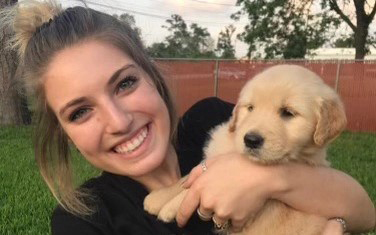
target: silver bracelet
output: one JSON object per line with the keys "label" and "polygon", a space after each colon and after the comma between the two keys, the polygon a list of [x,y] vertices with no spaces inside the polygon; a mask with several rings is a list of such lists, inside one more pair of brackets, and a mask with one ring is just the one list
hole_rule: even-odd
{"label": "silver bracelet", "polygon": [[342,218],[338,217],[334,218],[331,218],[334,220],[338,222],[342,225],[343,231],[344,233],[347,232],[347,225],[346,221]]}

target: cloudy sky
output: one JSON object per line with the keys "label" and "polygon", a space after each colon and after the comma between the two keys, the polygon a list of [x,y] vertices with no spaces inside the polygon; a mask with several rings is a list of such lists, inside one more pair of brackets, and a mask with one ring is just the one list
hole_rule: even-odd
{"label": "cloudy sky", "polygon": [[[196,23],[202,27],[207,27],[212,37],[215,41],[219,33],[226,26],[232,23],[237,28],[237,32],[241,32],[245,25],[245,22],[234,22],[229,16],[240,8],[235,5],[236,0],[85,0],[90,7],[113,14],[121,14],[125,12],[129,13],[135,16],[136,24],[142,31],[142,35],[144,42],[148,45],[154,42],[161,42],[169,32],[160,26],[167,24],[164,22],[173,14],[180,14],[187,23]],[[242,57],[246,55],[247,50],[247,46],[238,40],[233,36],[237,57]],[[60,0],[64,6],[78,5],[77,1],[71,0]]]}
{"label": "cloudy sky", "polygon": [[[160,26],[166,25],[166,19],[169,19],[172,14],[180,14],[187,23],[196,23],[202,27],[206,27],[209,31],[213,39],[216,40],[220,31],[230,24],[233,24],[236,28],[236,34],[242,32],[247,20],[244,16],[240,21],[236,22],[230,19],[230,15],[241,9],[235,5],[236,0],[85,0],[90,7],[112,14],[121,14],[126,12],[135,16],[136,24],[142,31],[142,37],[147,46],[153,43],[162,41],[168,34],[167,30]],[[245,56],[247,51],[247,45],[238,40],[234,35],[233,40],[236,51],[236,56],[240,58]],[[354,8],[353,3],[343,9],[347,15],[351,17],[355,25]],[[76,0],[59,0],[64,6],[83,5]],[[345,25],[337,30],[337,34],[342,34],[351,31],[349,27]],[[376,23],[372,23],[369,31],[373,34],[376,30]],[[368,3],[372,6],[376,0],[369,0]],[[318,6],[314,8],[320,9]]]}

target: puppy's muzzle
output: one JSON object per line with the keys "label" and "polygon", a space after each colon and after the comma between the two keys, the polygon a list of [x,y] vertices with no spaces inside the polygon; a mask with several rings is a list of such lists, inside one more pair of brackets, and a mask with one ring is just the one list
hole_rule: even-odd
{"label": "puppy's muzzle", "polygon": [[248,132],[244,137],[244,142],[246,146],[252,150],[256,150],[261,148],[263,146],[264,142],[264,138],[259,134],[255,132]]}

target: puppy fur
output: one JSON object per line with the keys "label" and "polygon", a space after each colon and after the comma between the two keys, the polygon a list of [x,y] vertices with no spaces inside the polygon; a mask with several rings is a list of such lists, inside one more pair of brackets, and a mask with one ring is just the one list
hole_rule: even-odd
{"label": "puppy fur", "polygon": [[[328,166],[326,159],[326,146],[339,135],[346,125],[346,118],[343,105],[337,93],[324,83],[319,76],[304,67],[293,65],[277,65],[265,70],[246,83],[241,91],[231,119],[227,122],[218,126],[211,131],[211,138],[204,150],[206,159],[229,153],[237,153],[261,164],[278,164],[290,161],[298,162],[315,166]],[[253,220],[248,222],[241,233],[235,233],[243,235],[296,235],[300,234],[311,235],[320,235],[327,220],[318,216],[306,214],[295,210],[276,200],[269,200],[260,212],[255,215]],[[186,193],[179,183],[170,187],[151,192],[144,201],[145,208],[149,213],[157,215],[159,219],[168,222],[173,220]]]}

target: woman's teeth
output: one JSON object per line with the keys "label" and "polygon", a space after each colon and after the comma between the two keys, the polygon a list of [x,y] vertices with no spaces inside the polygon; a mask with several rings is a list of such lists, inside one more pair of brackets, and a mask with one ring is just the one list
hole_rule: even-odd
{"label": "woman's teeth", "polygon": [[143,128],[139,133],[139,134],[134,137],[130,140],[114,148],[115,152],[120,153],[130,153],[136,149],[143,143],[146,138],[148,134],[148,128],[147,127]]}

